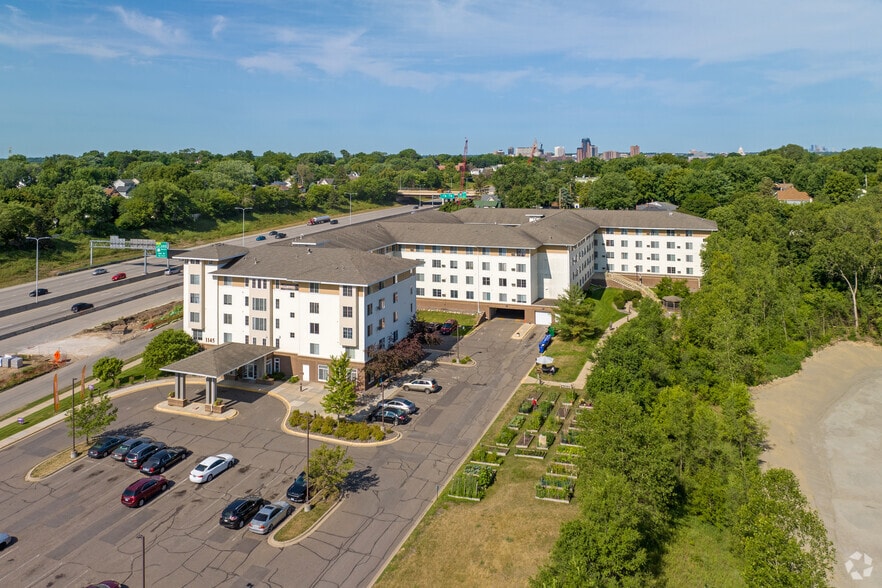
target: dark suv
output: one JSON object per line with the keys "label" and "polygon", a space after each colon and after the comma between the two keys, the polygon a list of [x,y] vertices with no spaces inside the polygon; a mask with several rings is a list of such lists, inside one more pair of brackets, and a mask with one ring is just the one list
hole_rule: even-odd
{"label": "dark suv", "polygon": [[152,443],[153,439],[146,437],[139,437],[137,438],[131,439],[118,446],[111,455],[112,458],[117,461],[124,461],[127,454],[133,449],[140,445]]}
{"label": "dark suv", "polygon": [[286,493],[287,500],[297,503],[302,503],[306,501],[307,487],[306,472],[301,472],[288,489]]}
{"label": "dark suv", "polygon": [[255,495],[235,499],[223,511],[219,521],[220,525],[229,528],[240,529],[265,505],[270,502]]}
{"label": "dark suv", "polygon": [[165,448],[165,443],[159,442],[147,443],[134,448],[126,455],[125,460],[126,465],[134,468],[139,469],[148,458],[158,451]]}

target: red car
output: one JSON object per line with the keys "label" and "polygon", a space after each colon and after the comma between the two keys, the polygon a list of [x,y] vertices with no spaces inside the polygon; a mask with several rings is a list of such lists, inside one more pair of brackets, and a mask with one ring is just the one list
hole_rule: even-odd
{"label": "red car", "polygon": [[458,322],[454,319],[448,319],[440,328],[440,333],[443,335],[451,335],[456,330],[458,326]]}
{"label": "red car", "polygon": [[125,279],[127,277],[125,273],[124,272],[120,272],[112,276],[112,281],[117,281]]}
{"label": "red car", "polygon": [[141,507],[145,502],[168,488],[168,482],[166,478],[160,475],[140,479],[128,486],[122,494],[121,499],[122,504],[129,507]]}

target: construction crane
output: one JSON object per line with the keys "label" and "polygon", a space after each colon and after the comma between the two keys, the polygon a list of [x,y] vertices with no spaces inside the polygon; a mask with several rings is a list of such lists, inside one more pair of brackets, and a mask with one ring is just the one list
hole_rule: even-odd
{"label": "construction crane", "polygon": [[460,169],[460,192],[462,196],[464,193],[465,177],[467,166],[468,140],[466,137],[464,147],[462,163]]}
{"label": "construction crane", "polygon": [[533,163],[532,162],[537,149],[537,141],[535,138],[533,143],[528,161],[529,164]]}

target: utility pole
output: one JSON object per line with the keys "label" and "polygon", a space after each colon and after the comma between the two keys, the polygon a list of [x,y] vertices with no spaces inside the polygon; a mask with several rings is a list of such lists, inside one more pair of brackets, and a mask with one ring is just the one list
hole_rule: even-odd
{"label": "utility pole", "polygon": [[76,449],[76,417],[77,419],[75,404],[75,390],[76,378],[73,378],[71,392],[72,396],[71,413],[72,439],[72,445],[71,458],[73,459],[78,457],[78,453]]}
{"label": "utility pole", "polygon": [[35,237],[26,236],[26,240],[34,240],[36,243],[36,257],[35,280],[35,290],[34,295],[36,304],[39,300],[39,259],[40,241],[44,239],[51,239],[51,236]]}
{"label": "utility pole", "polygon": [[252,207],[235,207],[236,210],[242,210],[242,246],[245,247],[245,212],[252,209]]}

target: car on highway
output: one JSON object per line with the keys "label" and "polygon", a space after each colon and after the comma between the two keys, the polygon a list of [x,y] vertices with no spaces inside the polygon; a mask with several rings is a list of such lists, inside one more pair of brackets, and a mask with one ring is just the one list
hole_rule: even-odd
{"label": "car on highway", "polygon": [[152,443],[139,445],[133,449],[126,455],[125,460],[126,465],[133,468],[139,469],[147,459],[160,450],[165,448],[167,444],[160,442],[154,442]]}
{"label": "car on highway", "polygon": [[124,436],[106,436],[98,439],[88,450],[88,457],[95,459],[100,459],[105,457],[108,455],[121,444],[130,439]]}
{"label": "car on highway", "polygon": [[406,424],[410,419],[406,411],[394,408],[381,406],[377,408],[368,415],[368,422],[382,422],[395,425],[398,424]]}
{"label": "car on highway", "polygon": [[48,289],[44,288],[37,288],[37,289],[30,291],[28,294],[29,297],[35,297],[47,295],[49,293]]}
{"label": "car on highway", "polygon": [[141,472],[148,475],[160,474],[164,473],[166,469],[184,460],[190,454],[185,447],[177,446],[175,447],[169,447],[161,449],[149,457],[140,468]]}
{"label": "car on highway", "polygon": [[276,239],[281,239],[286,238],[287,234],[283,232],[279,232],[273,237]]}
{"label": "car on highway", "polygon": [[162,272],[166,275],[173,275],[181,273],[183,267],[179,266],[171,266]]}
{"label": "car on highway", "polygon": [[255,239],[257,241],[262,241],[266,240],[266,236],[262,235],[258,235]]}
{"label": "car on highway", "polygon": [[445,335],[450,335],[456,330],[458,326],[458,322],[454,319],[449,319],[442,324],[439,330],[440,334]]}
{"label": "car on highway", "polygon": [[13,542],[13,538],[9,534],[5,533],[0,533],[0,551],[4,550],[6,547],[11,546]]}
{"label": "car on highway", "polygon": [[111,455],[112,458],[117,461],[124,461],[127,454],[139,445],[152,443],[154,439],[147,437],[138,437],[129,440],[123,443],[116,448]]}
{"label": "car on highway", "polygon": [[409,400],[401,398],[382,399],[378,404],[378,406],[382,406],[400,409],[405,411],[409,414],[414,414],[419,410],[415,403]]}
{"label": "car on highway", "polygon": [[440,387],[435,379],[416,379],[405,383],[402,387],[404,391],[421,391],[427,393],[434,393],[439,391]]}
{"label": "car on highway", "polygon": [[274,230],[272,230],[267,233],[271,236],[274,236],[278,234],[278,231]]}
{"label": "car on highway", "polygon": [[128,486],[123,492],[121,496],[121,503],[126,506],[131,507],[138,507],[143,506],[145,502],[164,491],[168,488],[168,480],[162,476],[152,476],[139,479]]}
{"label": "car on highway", "polygon": [[235,466],[239,461],[231,455],[222,453],[217,455],[208,457],[202,460],[189,474],[189,480],[194,483],[198,484],[211,481],[217,475]]}
{"label": "car on highway", "polygon": [[338,219],[331,219],[329,222],[329,224],[334,225],[338,224]]}
{"label": "car on highway", "polygon": [[115,274],[111,277],[112,282],[113,281],[119,281],[124,279],[128,276],[124,272],[120,272]]}
{"label": "car on highway", "polygon": [[257,495],[251,495],[244,497],[235,499],[223,510],[219,521],[220,525],[229,528],[240,529],[264,506],[269,502]]}
{"label": "car on highway", "polygon": [[93,308],[93,304],[85,302],[78,302],[73,304],[71,308],[71,313],[76,313]]}
{"label": "car on highway", "polygon": [[266,534],[270,532],[282,521],[293,512],[295,508],[283,501],[278,501],[263,506],[253,517],[249,526],[249,531],[259,534]]}
{"label": "car on highway", "polygon": [[97,268],[92,271],[92,275],[102,275],[107,273],[107,269],[103,268]]}
{"label": "car on highway", "polygon": [[307,487],[307,478],[305,472],[301,472],[288,489],[286,493],[286,498],[291,501],[297,503],[302,503],[306,501]]}

